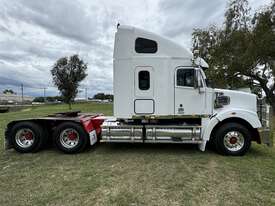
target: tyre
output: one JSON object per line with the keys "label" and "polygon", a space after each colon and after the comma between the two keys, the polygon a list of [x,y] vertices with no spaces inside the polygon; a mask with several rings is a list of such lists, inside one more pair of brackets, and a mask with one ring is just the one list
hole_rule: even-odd
{"label": "tyre", "polygon": [[207,148],[213,151],[216,151],[215,143],[213,139],[210,139],[207,143]]}
{"label": "tyre", "polygon": [[217,151],[221,154],[225,155],[240,156],[244,155],[249,149],[251,145],[251,135],[248,129],[244,126],[240,124],[236,123],[228,123],[223,125],[216,131],[216,133],[214,139],[215,147]]}
{"label": "tyre", "polygon": [[53,136],[56,147],[60,150],[65,153],[70,153],[68,154],[77,153],[83,151],[87,145],[89,136],[83,128],[83,127],[78,124],[71,122],[67,122],[60,124],[55,130]]}
{"label": "tyre", "polygon": [[18,123],[17,123],[11,128],[9,137],[10,137],[15,150],[22,153],[36,152],[41,149],[44,145],[47,139],[46,137],[46,133],[41,126],[33,122],[20,122]]}

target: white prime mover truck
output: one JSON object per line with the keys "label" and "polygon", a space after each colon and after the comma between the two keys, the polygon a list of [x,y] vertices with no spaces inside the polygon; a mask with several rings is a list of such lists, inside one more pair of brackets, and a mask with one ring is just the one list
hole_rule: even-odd
{"label": "white prime mover truck", "polygon": [[171,41],[158,35],[131,26],[118,26],[115,38],[113,60],[114,117],[107,117],[100,115],[83,114],[78,112],[60,113],[45,117],[19,120],[8,123],[5,135],[6,148],[13,148],[20,152],[31,152],[38,151],[51,139],[59,150],[68,153],[74,153],[82,151],[88,145],[93,145],[98,142],[162,143],[180,143],[197,144],[200,150],[204,151],[208,142],[220,153],[226,155],[244,155],[248,150],[252,141],[272,146],[271,115],[270,107],[257,99],[256,95],[239,91],[209,88],[204,70],[209,66],[201,57],[194,58],[191,52]]}

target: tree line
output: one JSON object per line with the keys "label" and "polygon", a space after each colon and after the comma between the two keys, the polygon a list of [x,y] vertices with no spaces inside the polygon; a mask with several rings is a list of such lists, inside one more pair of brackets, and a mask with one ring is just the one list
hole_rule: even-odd
{"label": "tree line", "polygon": [[259,96],[265,96],[267,101],[271,104],[275,113],[275,1],[273,0],[270,5],[267,5],[260,10],[252,13],[249,5],[248,0],[230,0],[228,4],[224,17],[224,22],[223,26],[219,27],[215,25],[209,25],[208,28],[195,28],[192,35],[193,51],[197,50],[200,56],[204,58],[208,63],[210,67],[206,72],[208,76],[216,87],[234,89],[242,87],[249,87],[251,91]]}
{"label": "tree line", "polygon": [[[45,97],[41,96],[39,97],[35,97],[33,101],[34,102],[38,102],[42,103],[47,102],[51,103],[58,102],[65,102],[64,97],[62,96],[47,96]],[[113,101],[113,95],[111,94],[110,94],[99,93],[95,94],[92,98],[88,97],[88,100],[94,100],[92,99],[103,100],[109,100]],[[74,101],[73,99],[72,102]]]}

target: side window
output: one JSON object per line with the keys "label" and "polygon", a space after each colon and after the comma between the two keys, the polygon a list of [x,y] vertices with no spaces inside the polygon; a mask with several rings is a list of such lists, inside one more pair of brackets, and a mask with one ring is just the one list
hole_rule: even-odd
{"label": "side window", "polygon": [[137,38],[135,42],[135,51],[138,53],[156,53],[157,51],[157,42],[149,39],[141,38]]}
{"label": "side window", "polygon": [[178,69],[177,72],[177,86],[181,86],[194,87],[194,69]]}
{"label": "side window", "polygon": [[144,71],[139,71],[138,75],[139,85],[139,89],[142,90],[148,90],[150,87],[150,75],[149,71],[142,70]]}

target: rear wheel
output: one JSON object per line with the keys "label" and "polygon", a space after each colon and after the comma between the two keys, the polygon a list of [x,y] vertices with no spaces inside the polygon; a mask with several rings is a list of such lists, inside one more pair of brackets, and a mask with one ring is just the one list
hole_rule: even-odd
{"label": "rear wheel", "polygon": [[35,123],[31,122],[20,122],[18,123],[17,123],[11,128],[10,133],[10,138],[15,150],[22,153],[35,152],[36,152],[43,147],[47,139],[46,134],[41,126]]}
{"label": "rear wheel", "polygon": [[237,123],[228,123],[223,125],[217,130],[217,131],[214,138],[215,147],[218,152],[224,155],[240,156],[245,154],[249,149],[251,144],[251,135],[248,129],[242,125]]}
{"label": "rear wheel", "polygon": [[76,153],[80,152],[84,150],[88,143],[88,135],[80,125],[72,122],[66,122],[61,124],[55,129],[54,134],[54,138],[55,144],[59,150],[60,150],[65,153]]}

